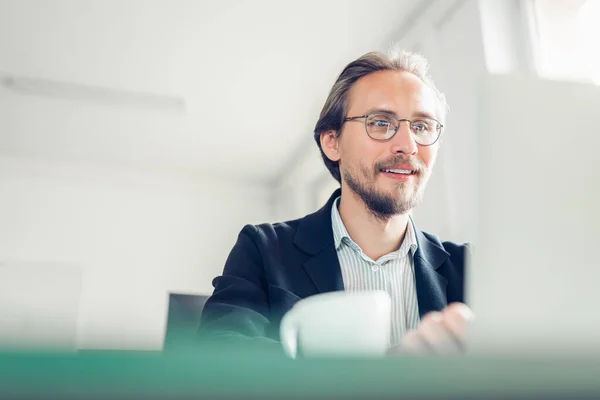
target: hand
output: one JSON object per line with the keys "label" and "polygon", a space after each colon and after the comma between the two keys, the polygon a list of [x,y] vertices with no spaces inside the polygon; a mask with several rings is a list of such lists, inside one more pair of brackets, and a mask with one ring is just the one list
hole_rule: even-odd
{"label": "hand", "polygon": [[460,303],[452,303],[445,308],[440,312],[431,312],[425,315],[419,327],[415,330],[408,332],[403,339],[401,344],[394,348],[390,349],[389,354],[395,355],[400,354],[412,355],[421,354],[434,354],[443,355],[458,354],[464,352],[464,346],[465,328],[468,322],[473,319],[473,314],[467,305]]}

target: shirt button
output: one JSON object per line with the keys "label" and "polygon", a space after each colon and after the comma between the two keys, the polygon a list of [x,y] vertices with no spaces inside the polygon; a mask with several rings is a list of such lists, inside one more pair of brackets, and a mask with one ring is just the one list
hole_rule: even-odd
{"label": "shirt button", "polygon": [[379,270],[379,266],[375,264],[373,264],[372,267],[371,266],[373,272],[378,272]]}

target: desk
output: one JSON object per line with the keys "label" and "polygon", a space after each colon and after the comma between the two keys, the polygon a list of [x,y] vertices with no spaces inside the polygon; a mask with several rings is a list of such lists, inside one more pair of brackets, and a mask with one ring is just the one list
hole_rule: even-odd
{"label": "desk", "polygon": [[262,356],[255,354],[214,354],[209,351],[195,352],[190,350],[170,353],[135,353],[103,352],[84,354],[42,354],[4,353],[0,355],[0,397],[41,398],[138,398],[142,399],[175,398],[242,398],[246,399],[283,398],[396,398],[400,397],[439,398],[508,398],[557,398],[600,397],[600,360],[532,359],[435,358],[368,360],[290,360],[277,356]]}

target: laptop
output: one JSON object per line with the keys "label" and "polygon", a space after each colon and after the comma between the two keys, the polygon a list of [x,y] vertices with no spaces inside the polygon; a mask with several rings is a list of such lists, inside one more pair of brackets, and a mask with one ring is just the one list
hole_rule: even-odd
{"label": "laptop", "polygon": [[199,335],[198,332],[203,308],[209,297],[208,295],[191,294],[173,293],[169,293],[169,301],[165,339],[163,347],[164,350],[169,350],[197,344]]}
{"label": "laptop", "polygon": [[467,301],[477,316],[468,333],[468,344],[471,352],[515,355],[600,354],[600,86],[582,83],[553,81],[523,76],[499,75],[489,77],[482,91],[480,103],[478,142],[478,231],[467,279]]}

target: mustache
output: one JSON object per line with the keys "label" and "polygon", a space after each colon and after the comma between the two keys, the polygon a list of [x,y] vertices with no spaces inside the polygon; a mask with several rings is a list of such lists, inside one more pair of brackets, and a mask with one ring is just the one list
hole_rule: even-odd
{"label": "mustache", "polygon": [[417,159],[413,157],[407,157],[403,155],[397,155],[385,160],[380,161],[375,164],[376,172],[379,173],[383,169],[390,169],[394,166],[398,164],[404,164],[410,166],[411,169],[419,173],[421,173],[426,170],[426,166],[421,162]]}

